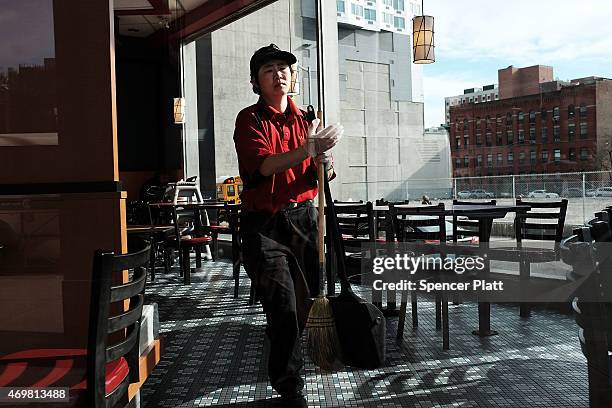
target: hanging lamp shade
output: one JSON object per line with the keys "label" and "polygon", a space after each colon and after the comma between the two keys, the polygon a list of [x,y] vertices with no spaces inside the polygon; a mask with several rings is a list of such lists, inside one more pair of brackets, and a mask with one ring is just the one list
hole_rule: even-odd
{"label": "hanging lamp shade", "polygon": [[185,98],[180,97],[178,98],[174,98],[173,109],[174,119],[174,123],[177,124],[181,124],[185,123]]}
{"label": "hanging lamp shade", "polygon": [[413,17],[413,62],[417,64],[427,64],[435,62],[434,28],[434,17],[432,16],[421,15]]}
{"label": "hanging lamp shade", "polygon": [[290,86],[288,93],[288,95],[293,96],[298,95],[300,94],[299,77],[298,73],[299,69],[299,67],[296,62],[292,67]]}

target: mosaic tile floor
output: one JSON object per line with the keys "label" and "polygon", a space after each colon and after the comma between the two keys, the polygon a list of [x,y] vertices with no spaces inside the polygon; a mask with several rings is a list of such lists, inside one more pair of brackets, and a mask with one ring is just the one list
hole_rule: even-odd
{"label": "mosaic tile floor", "polygon": [[[499,335],[482,339],[470,333],[477,325],[476,304],[468,303],[449,307],[451,350],[443,351],[441,333],[435,330],[433,302],[419,302],[419,329],[412,330],[408,315],[403,341],[396,342],[397,317],[387,319],[387,363],[384,368],[369,371],[349,368],[335,373],[323,373],[306,358],[305,377],[308,406],[316,407],[588,407],[586,364],[577,339],[577,329],[572,317],[545,310],[534,310],[530,319],[520,319],[517,307],[492,305],[492,328],[499,330]],[[230,263],[206,261],[192,276],[192,284],[186,287],[175,273],[159,274],[156,282],[148,285],[146,301],[159,303],[161,331],[166,347],[162,359],[142,388],[141,397],[143,407],[255,407],[278,406],[277,396],[267,382],[264,343],[265,318],[260,306],[247,306],[249,280],[243,272],[239,299],[233,299],[233,283]]]}

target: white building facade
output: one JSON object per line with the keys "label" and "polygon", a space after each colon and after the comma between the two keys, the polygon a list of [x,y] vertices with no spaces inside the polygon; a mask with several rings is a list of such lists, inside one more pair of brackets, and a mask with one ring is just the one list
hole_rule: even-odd
{"label": "white building facade", "polygon": [[499,99],[499,91],[497,83],[490,85],[486,85],[482,87],[469,88],[464,90],[464,94],[455,96],[445,97],[445,122],[448,126],[450,122],[450,106],[462,105],[471,103],[478,104],[478,103],[494,101]]}

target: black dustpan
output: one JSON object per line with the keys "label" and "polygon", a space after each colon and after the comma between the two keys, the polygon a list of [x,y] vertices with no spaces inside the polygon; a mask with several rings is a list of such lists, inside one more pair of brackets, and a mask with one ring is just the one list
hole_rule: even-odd
{"label": "black dustpan", "polygon": [[330,244],[327,248],[333,248],[337,261],[337,272],[341,285],[340,295],[328,296],[331,304],[342,350],[343,364],[366,369],[373,369],[383,366],[385,359],[385,346],[386,324],[383,314],[377,307],[363,299],[353,292],[347,277],[343,243],[339,231],[336,213],[327,177],[325,177],[324,189],[327,207],[326,211],[327,239]]}

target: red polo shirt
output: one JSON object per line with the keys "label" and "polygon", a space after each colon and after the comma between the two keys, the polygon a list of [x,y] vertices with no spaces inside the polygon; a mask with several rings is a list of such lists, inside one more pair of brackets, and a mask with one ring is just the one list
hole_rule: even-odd
{"label": "red polo shirt", "polygon": [[[238,159],[240,175],[244,184],[244,188],[241,197],[243,209],[273,213],[287,206],[289,202],[302,202],[309,199],[313,199],[317,194],[316,166],[312,157],[283,172],[264,177],[259,173],[259,169],[264,160],[270,155],[287,152],[298,148],[303,142],[307,135],[308,123],[295,103],[288,96],[288,107],[285,113],[281,113],[266,104],[262,98],[255,104],[244,109],[238,114],[235,125],[234,140]],[[259,113],[259,122],[255,113]]]}

